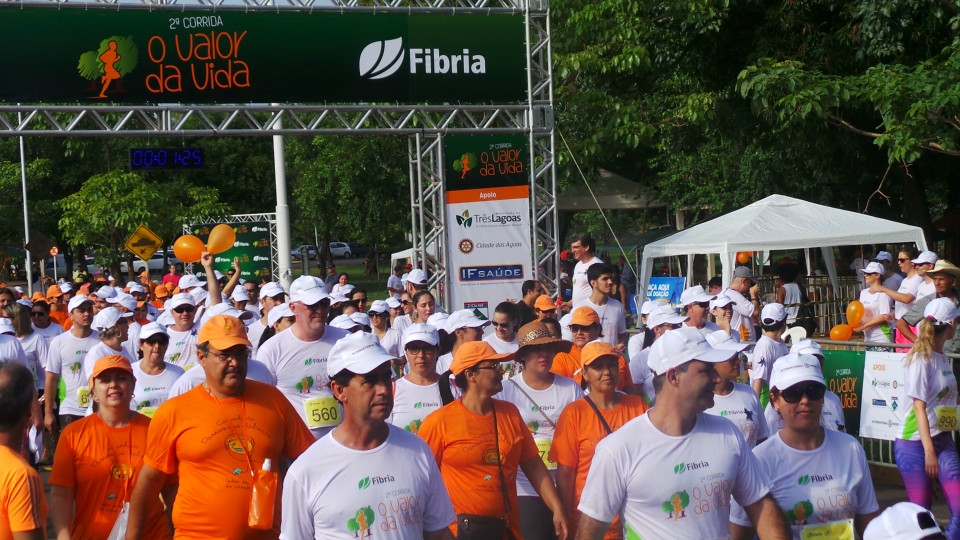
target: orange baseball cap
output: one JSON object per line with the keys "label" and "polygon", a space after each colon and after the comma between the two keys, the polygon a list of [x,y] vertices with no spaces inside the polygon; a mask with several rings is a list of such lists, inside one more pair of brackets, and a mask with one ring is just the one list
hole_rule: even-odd
{"label": "orange baseball cap", "polygon": [[596,312],[592,308],[585,306],[576,309],[572,314],[571,325],[590,326],[595,324],[600,325],[600,320]]}
{"label": "orange baseball cap", "polygon": [[593,341],[584,345],[583,349],[581,351],[581,360],[584,366],[590,365],[593,362],[603,357],[610,356],[618,359],[620,355],[610,343],[599,341]]}
{"label": "orange baseball cap", "polygon": [[43,293],[39,291],[35,291],[32,296],[31,301],[35,303],[41,301],[46,302],[46,297]]}
{"label": "orange baseball cap", "polygon": [[63,294],[59,286],[55,284],[49,287],[46,294],[46,298],[50,298],[59,297]]}
{"label": "orange baseball cap", "polygon": [[463,343],[455,354],[451,366],[451,370],[454,376],[458,375],[466,370],[479,364],[480,362],[487,361],[499,362],[512,360],[514,357],[514,353],[498,354],[487,342],[481,341]]}
{"label": "orange baseball cap", "polygon": [[89,384],[92,388],[95,379],[102,373],[111,369],[119,369],[133,375],[132,367],[128,359],[122,355],[115,354],[102,357],[96,361],[92,372],[90,376]]}
{"label": "orange baseball cap", "polygon": [[534,308],[543,311],[553,310],[557,309],[557,308],[553,300],[548,294],[542,294],[536,299]]}
{"label": "orange baseball cap", "polygon": [[247,337],[245,325],[239,318],[226,315],[217,315],[212,317],[204,323],[199,332],[197,340],[198,344],[208,343],[213,347],[219,350],[224,350],[237,345],[243,345],[247,347],[253,346]]}
{"label": "orange baseball cap", "polygon": [[154,290],[155,297],[159,299],[169,297],[169,290],[163,285],[158,285]]}

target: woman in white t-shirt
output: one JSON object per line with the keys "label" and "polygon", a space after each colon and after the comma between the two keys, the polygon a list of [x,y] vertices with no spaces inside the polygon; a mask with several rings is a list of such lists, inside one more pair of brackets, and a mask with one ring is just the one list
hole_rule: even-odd
{"label": "woman in white t-shirt", "polygon": [[[583,392],[578,384],[571,379],[554,374],[550,371],[557,346],[562,342],[542,321],[534,321],[520,328],[517,339],[516,365],[523,368],[521,372],[503,383],[503,390],[496,398],[515,404],[531,433],[543,460],[555,482],[557,464],[548,460],[547,456],[551,448],[556,424],[562,410],[569,404],[583,396]],[[520,515],[520,529],[523,538],[529,540],[551,540],[556,537],[551,512],[521,471],[517,476],[517,490]]]}
{"label": "woman in white t-shirt", "polygon": [[[392,356],[396,358],[400,357],[401,353],[400,346],[402,335],[400,332],[389,327],[389,308],[385,301],[379,300],[375,300],[371,304],[368,312],[372,333],[376,335],[382,347]],[[402,369],[399,373],[395,369],[395,373],[402,374]]]}
{"label": "woman in white t-shirt", "polygon": [[[771,403],[783,419],[784,428],[755,448],[754,452],[770,481],[770,492],[791,526],[793,538],[854,538],[854,529],[861,537],[867,525],[878,513],[878,505],[865,455],[860,443],[852,436],[823,428],[820,423],[826,385],[816,359],[811,356],[791,354],[777,360],[771,378]],[[731,539],[745,540],[755,537],[751,521],[742,507],[731,500]]]}
{"label": "woman in white t-shirt", "polygon": [[[892,300],[885,292],[874,292],[874,286],[883,284],[883,268],[880,263],[872,262],[862,271],[866,286],[860,293],[859,300],[863,305],[864,313],[861,322],[854,329],[855,333],[863,333],[865,342],[880,343],[893,343],[892,329],[890,323],[893,317],[891,311]],[[887,352],[886,348],[876,348],[881,352]]]}
{"label": "woman in white t-shirt", "polygon": [[[897,260],[899,268],[906,276],[901,282],[899,287],[896,291],[886,287],[880,282],[871,287],[871,292],[882,292],[894,300],[894,321],[891,325],[894,330],[894,342],[909,345],[913,342],[906,339],[896,327],[896,322],[908,312],[916,301],[920,285],[924,283],[924,277],[919,272],[917,267],[912,261],[917,255],[916,250],[905,250],[898,251]],[[898,352],[906,352],[907,349],[899,349]],[[916,334],[916,328],[913,333]]]}
{"label": "woman in white t-shirt", "polygon": [[167,400],[174,383],[184,374],[183,368],[164,361],[164,357],[169,344],[169,336],[164,327],[155,321],[144,326],[141,330],[138,342],[140,360],[132,365],[135,381],[133,396],[130,405],[131,409],[152,418],[158,407]]}
{"label": "woman in white t-shirt", "polygon": [[[449,393],[448,399],[452,402],[453,396],[449,380],[440,381],[441,377],[437,372],[436,366],[439,353],[439,337],[437,329],[428,324],[417,323],[409,325],[404,332],[402,347],[410,373],[394,381],[394,405],[389,422],[414,434],[418,433],[420,425],[427,415],[443,406],[444,402],[443,393]],[[440,383],[447,385],[442,393]]]}
{"label": "woman in white t-shirt", "polygon": [[952,362],[943,353],[943,344],[954,336],[957,319],[960,315],[950,298],[939,298],[929,302],[924,311],[924,318],[919,322],[917,339],[905,359],[905,394],[913,401],[903,425],[901,436],[894,441],[894,458],[903,479],[908,498],[912,502],[929,509],[932,503],[934,480],[938,478],[952,514],[947,529],[947,538],[956,538],[960,531],[960,470],[960,460],[950,432],[957,430],[959,422],[957,408],[958,396],[957,381],[952,368]]}

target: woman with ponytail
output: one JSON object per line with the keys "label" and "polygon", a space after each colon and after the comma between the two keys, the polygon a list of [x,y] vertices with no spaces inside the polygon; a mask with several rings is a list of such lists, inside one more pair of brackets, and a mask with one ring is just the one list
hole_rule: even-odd
{"label": "woman with ponytail", "polygon": [[950,433],[959,428],[957,381],[950,361],[943,352],[944,343],[953,337],[957,319],[960,315],[954,303],[949,298],[937,298],[926,306],[915,343],[905,358],[905,394],[914,401],[905,420],[901,436],[894,441],[894,456],[910,501],[929,509],[932,501],[934,480],[939,480],[951,514],[947,530],[947,539],[960,539],[960,459]]}

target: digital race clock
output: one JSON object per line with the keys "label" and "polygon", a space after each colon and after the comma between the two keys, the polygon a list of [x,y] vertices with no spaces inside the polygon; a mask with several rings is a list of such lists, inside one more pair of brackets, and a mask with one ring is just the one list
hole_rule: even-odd
{"label": "digital race clock", "polygon": [[165,171],[198,169],[204,166],[203,150],[199,148],[130,148],[130,171]]}

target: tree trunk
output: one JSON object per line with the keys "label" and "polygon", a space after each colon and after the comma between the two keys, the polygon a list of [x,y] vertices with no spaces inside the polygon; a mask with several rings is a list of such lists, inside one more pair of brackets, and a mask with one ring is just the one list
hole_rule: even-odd
{"label": "tree trunk", "polygon": [[367,252],[364,259],[364,275],[372,275],[378,273],[378,267],[377,246],[375,243]]}

